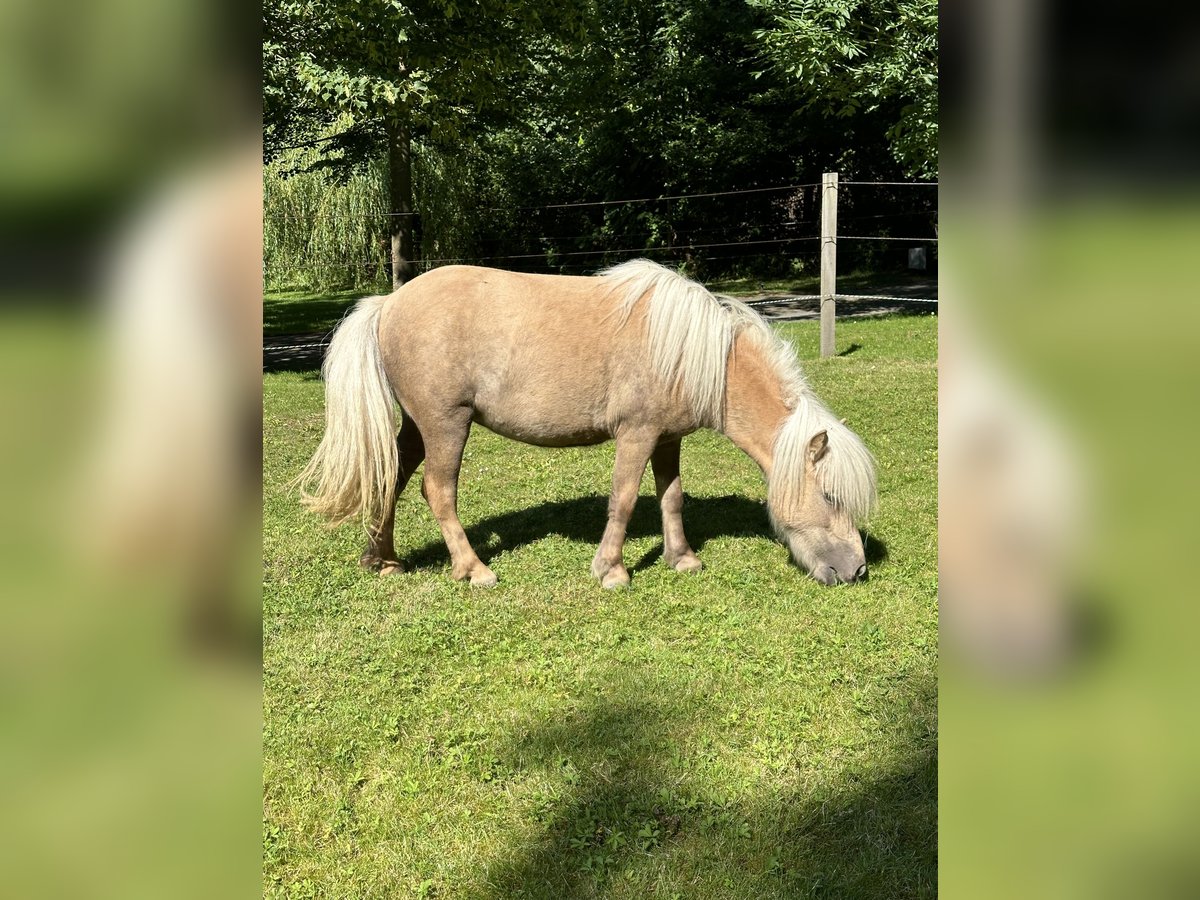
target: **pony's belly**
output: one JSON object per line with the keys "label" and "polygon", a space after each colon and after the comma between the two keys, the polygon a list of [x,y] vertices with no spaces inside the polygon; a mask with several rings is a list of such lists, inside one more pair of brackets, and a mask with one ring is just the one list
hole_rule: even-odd
{"label": "pony's belly", "polygon": [[611,435],[593,426],[583,423],[559,423],[518,420],[490,415],[478,409],[474,417],[475,422],[504,437],[533,445],[547,447],[563,447],[595,445],[611,439]]}
{"label": "pony's belly", "polygon": [[602,443],[612,438],[611,434],[591,422],[563,420],[562,416],[544,415],[503,415],[475,407],[474,421],[503,437],[538,446],[585,446]]}

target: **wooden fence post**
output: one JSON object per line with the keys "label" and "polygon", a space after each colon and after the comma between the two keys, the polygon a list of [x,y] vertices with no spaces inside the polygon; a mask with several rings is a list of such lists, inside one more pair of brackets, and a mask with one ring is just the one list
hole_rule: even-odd
{"label": "wooden fence post", "polygon": [[821,212],[820,356],[831,357],[835,351],[836,279],[837,215],[838,173],[823,173]]}

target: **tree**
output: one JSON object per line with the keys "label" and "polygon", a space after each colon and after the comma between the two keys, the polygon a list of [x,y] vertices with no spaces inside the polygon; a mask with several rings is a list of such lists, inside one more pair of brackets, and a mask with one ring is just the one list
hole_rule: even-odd
{"label": "tree", "polygon": [[[320,151],[303,165],[336,174],[373,160],[388,194],[395,280],[402,280],[413,254],[414,206],[422,213],[420,240],[426,257],[464,258],[513,268],[584,272],[642,251],[713,273],[754,268],[769,275],[798,271],[811,253],[802,222],[812,218],[813,192],[739,191],[811,183],[831,169],[865,181],[936,172],[936,10],[928,0],[575,0],[534,9],[531,0],[418,0],[402,7],[389,0],[267,0],[264,58],[265,143],[268,158],[297,143]],[[903,222],[896,214],[910,208],[881,192],[846,199],[843,213],[863,215],[884,231]],[[353,252],[369,258],[379,245],[367,243]]]}
{"label": "tree", "polygon": [[[779,242],[803,234],[796,217],[811,214],[812,192],[736,194],[740,190],[811,182],[830,169],[886,180],[901,175],[890,148],[886,113],[873,109],[830,122],[808,85],[771,66],[763,71],[762,42],[756,35],[773,24],[770,15],[739,0],[598,0],[590,39],[558,57],[553,77],[541,81],[536,103],[520,119],[488,135],[480,162],[490,188],[482,207],[503,208],[498,212],[472,212],[493,256],[503,257],[507,266],[589,272],[604,262],[628,258],[608,251],[645,249],[665,258],[684,261],[695,274],[751,267],[776,274],[795,271],[792,256],[808,254],[809,244]],[[592,202],[709,192],[722,196],[561,209],[563,201]]]}
{"label": "tree", "polygon": [[749,0],[772,17],[772,27],[757,31],[765,56],[775,70],[809,87],[809,105],[828,116],[846,118],[876,111],[886,111],[893,118],[887,134],[895,158],[910,175],[935,176],[937,171],[938,57],[938,12],[936,0]]}
{"label": "tree", "polygon": [[346,170],[383,156],[388,160],[389,215],[393,285],[398,286],[413,275],[415,215],[412,182],[412,145],[417,136],[442,144],[465,141],[490,116],[502,115],[521,101],[508,82],[518,73],[537,69],[558,42],[582,32],[583,7],[570,1],[547,5],[528,0],[267,0],[264,9],[264,154],[268,161],[287,148],[303,144],[321,147],[321,166]]}

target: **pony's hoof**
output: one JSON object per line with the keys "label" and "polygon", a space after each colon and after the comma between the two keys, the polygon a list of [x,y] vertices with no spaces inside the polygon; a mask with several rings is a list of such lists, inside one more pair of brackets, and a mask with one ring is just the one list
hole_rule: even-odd
{"label": "pony's hoof", "polygon": [[470,582],[473,586],[489,588],[495,586],[498,582],[498,578],[491,570],[485,567],[482,571],[471,575]]}
{"label": "pony's hoof", "polygon": [[386,558],[370,553],[361,555],[359,563],[363,569],[381,574],[396,574],[403,571],[401,563],[394,559]]}
{"label": "pony's hoof", "polygon": [[611,569],[602,579],[602,587],[606,589],[612,589],[628,587],[631,581],[629,573],[622,565]]}
{"label": "pony's hoof", "polygon": [[701,571],[704,567],[702,561],[693,554],[681,557],[670,565],[676,572],[692,573]]}

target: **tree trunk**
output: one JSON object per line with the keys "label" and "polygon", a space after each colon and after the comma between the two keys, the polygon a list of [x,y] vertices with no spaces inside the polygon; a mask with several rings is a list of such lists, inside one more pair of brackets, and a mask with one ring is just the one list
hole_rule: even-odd
{"label": "tree trunk", "polygon": [[391,248],[392,284],[394,290],[416,275],[413,238],[415,222],[413,203],[411,162],[411,137],[405,112],[401,107],[388,130],[389,194],[389,214],[388,219]]}

